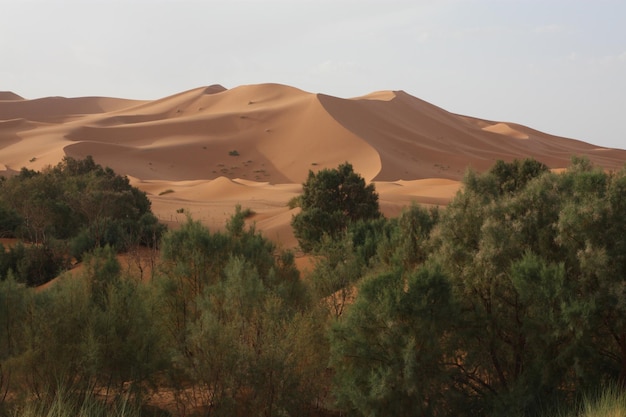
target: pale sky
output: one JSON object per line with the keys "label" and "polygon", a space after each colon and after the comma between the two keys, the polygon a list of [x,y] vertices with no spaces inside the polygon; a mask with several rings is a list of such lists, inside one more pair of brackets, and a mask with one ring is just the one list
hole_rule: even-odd
{"label": "pale sky", "polygon": [[0,91],[12,91],[26,98],[53,96],[106,96],[139,99],[156,99],[197,87],[218,84],[230,89],[239,85],[272,82],[290,85],[307,91],[349,98],[380,90],[402,90],[452,112],[491,120],[515,122],[556,135],[574,138],[604,146],[626,148],[626,0],[248,0],[215,1],[107,0],[58,1],[0,0]]}

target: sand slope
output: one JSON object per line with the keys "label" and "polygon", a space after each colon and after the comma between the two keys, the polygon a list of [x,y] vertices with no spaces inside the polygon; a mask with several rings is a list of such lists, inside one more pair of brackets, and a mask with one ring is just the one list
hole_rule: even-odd
{"label": "sand slope", "polygon": [[58,163],[64,155],[79,157],[92,155],[96,161],[130,177],[133,183],[148,193],[152,200],[155,212],[165,221],[175,224],[183,221],[187,212],[212,227],[221,228],[236,204],[252,208],[257,227],[286,246],[295,244],[288,225],[293,213],[286,206],[287,201],[298,194],[309,170],[332,168],[347,160],[369,181],[375,181],[386,215],[394,215],[412,201],[430,204],[445,204],[458,189],[458,182],[468,166],[484,171],[498,159],[509,160],[531,156],[556,169],[566,167],[572,155],[586,155],[596,164],[612,170],[621,168],[626,160],[626,151],[599,147],[579,141],[549,135],[514,123],[489,121],[453,114],[401,91],[383,91],[351,99],[343,99],[321,94],[314,94],[280,84],[260,84],[227,89],[218,85],[198,88],[153,101],[143,101],[97,97],[68,98],[53,97],[28,100],[10,92],[0,92],[0,174],[10,174],[24,167],[39,169]]}

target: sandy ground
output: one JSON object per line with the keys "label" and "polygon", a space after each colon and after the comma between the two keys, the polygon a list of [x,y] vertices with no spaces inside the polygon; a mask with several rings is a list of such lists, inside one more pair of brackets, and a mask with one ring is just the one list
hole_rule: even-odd
{"label": "sandy ground", "polygon": [[595,163],[609,170],[619,170],[626,160],[626,150],[603,148],[580,141],[549,135],[518,124],[483,120],[453,114],[401,91],[383,91],[352,99],[343,99],[304,91],[278,84],[260,84],[226,89],[218,85],[199,88],[153,101],[143,101],[98,97],[25,99],[11,92],[0,92],[0,175],[10,175],[24,167],[39,170],[58,163],[64,155],[79,157],[92,155],[97,162],[130,177],[131,183],[149,194],[155,213],[162,221],[174,226],[183,222],[188,214],[214,229],[222,229],[237,203],[255,213],[249,220],[269,238],[288,248],[297,245],[289,224],[295,211],[287,207],[288,200],[299,194],[309,171],[335,167],[348,160],[366,180],[375,182],[384,215],[395,216],[410,202],[444,206],[458,190],[460,180],[468,167],[480,170],[487,169],[498,159],[534,157],[554,169],[566,168],[572,155],[586,155]]}

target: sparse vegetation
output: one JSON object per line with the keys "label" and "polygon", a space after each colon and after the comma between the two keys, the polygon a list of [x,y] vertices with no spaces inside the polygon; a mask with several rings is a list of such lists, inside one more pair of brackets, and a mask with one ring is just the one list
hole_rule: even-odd
{"label": "sparse vegetation", "polygon": [[290,209],[298,208],[296,207],[301,207],[301,201],[302,197],[300,195],[292,197],[288,202],[287,205]]}
{"label": "sparse vegetation", "polygon": [[236,209],[241,211],[241,216],[242,214],[243,218],[249,218],[255,215],[256,213],[251,208],[247,208],[241,209],[238,205],[239,209],[236,208]]}
{"label": "sparse vegetation", "polygon": [[165,195],[167,194],[174,193],[174,190],[170,189],[166,189],[168,190],[165,190],[159,193],[159,196]]}
{"label": "sparse vegetation", "polygon": [[230,152],[229,150],[229,155],[232,156],[240,156],[239,152],[236,150],[231,150]]}

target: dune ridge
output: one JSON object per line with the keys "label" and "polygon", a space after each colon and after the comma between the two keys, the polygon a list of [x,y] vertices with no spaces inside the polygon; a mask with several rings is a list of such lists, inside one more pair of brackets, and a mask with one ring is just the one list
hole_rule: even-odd
{"label": "dune ridge", "polygon": [[17,100],[24,100],[24,98],[10,91],[0,91],[0,101]]}
{"label": "dune ridge", "polygon": [[492,121],[454,114],[401,91],[378,91],[359,97],[347,99],[312,93],[281,84],[246,85],[228,89],[218,84],[197,88],[152,101],[97,97],[51,97],[27,100],[12,92],[0,92],[0,174],[10,175],[23,167],[38,169],[58,163],[64,155],[76,157],[93,156],[96,161],[130,177],[133,183],[148,193],[159,216],[172,224],[182,221],[186,212],[196,215],[212,227],[221,227],[236,203],[252,209],[259,228],[269,230],[288,246],[295,243],[288,227],[292,211],[285,206],[288,200],[298,194],[309,171],[335,167],[348,160],[367,181],[374,181],[379,191],[383,212],[392,216],[412,201],[437,205],[445,204],[457,192],[459,182],[468,166],[481,171],[491,166],[495,160],[534,157],[556,170],[566,167],[572,155],[585,155],[594,163],[610,170],[620,169],[626,161],[626,151],[599,147],[582,141],[553,136],[515,123]]}

